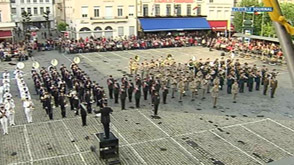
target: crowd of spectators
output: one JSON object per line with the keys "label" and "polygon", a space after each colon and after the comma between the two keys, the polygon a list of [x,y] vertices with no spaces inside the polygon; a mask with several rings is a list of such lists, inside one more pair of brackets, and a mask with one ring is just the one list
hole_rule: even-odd
{"label": "crowd of spectators", "polygon": [[70,53],[68,54],[77,53],[98,52],[113,51],[117,51],[137,49],[150,49],[172,47],[180,47],[199,46],[208,47],[211,49],[221,50],[227,52],[233,53],[242,57],[247,56],[253,57],[257,57],[266,62],[275,62],[283,60],[283,54],[281,49],[278,43],[271,42],[258,40],[251,40],[248,42],[244,42],[242,39],[234,37],[229,38],[227,37],[210,37],[209,35],[205,35],[173,36],[168,35],[163,37],[160,37],[156,35],[149,35],[151,36],[140,38],[135,37],[123,38],[109,39],[102,37],[101,38],[87,37],[84,39],[80,38],[79,40],[69,39],[59,39],[57,46],[60,52]]}
{"label": "crowd of spectators", "polygon": [[19,61],[21,61],[28,60],[28,58],[31,54],[32,49],[32,45],[29,43],[22,42],[16,43],[5,42],[1,42],[0,45],[0,57],[1,61],[12,61],[13,58],[15,58]]}

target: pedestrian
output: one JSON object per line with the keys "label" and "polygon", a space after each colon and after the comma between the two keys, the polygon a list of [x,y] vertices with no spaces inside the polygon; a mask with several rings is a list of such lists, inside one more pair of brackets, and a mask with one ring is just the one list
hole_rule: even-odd
{"label": "pedestrian", "polygon": [[92,113],[92,106],[91,103],[92,105],[91,99],[91,95],[90,90],[87,90],[85,95],[85,99],[87,110],[88,113]]}
{"label": "pedestrian", "polygon": [[140,108],[140,104],[141,92],[140,88],[137,86],[135,89],[135,96],[136,108]]}
{"label": "pedestrian", "polygon": [[23,105],[26,116],[28,123],[32,123],[32,116],[33,104],[31,100],[28,99],[30,98],[26,97],[25,101],[24,99]]}
{"label": "pedestrian", "polygon": [[153,97],[154,103],[154,116],[157,116],[158,114],[158,110],[160,102],[160,97],[158,93],[159,92],[155,92]]}
{"label": "pedestrian", "polygon": [[114,80],[112,76],[111,74],[107,80],[107,82],[109,93],[109,98],[112,99],[113,99],[113,92],[114,84]]}
{"label": "pedestrian", "polygon": [[264,95],[268,94],[267,93],[268,87],[270,82],[269,79],[269,75],[265,75],[263,82],[264,87],[263,94]]}
{"label": "pedestrian", "polygon": [[0,121],[2,126],[3,134],[4,135],[8,134],[8,119],[9,113],[5,108],[4,104],[1,103],[0,106]]}
{"label": "pedestrian", "polygon": [[163,86],[163,92],[162,90],[163,100],[163,104],[166,104],[166,101],[168,93],[169,92],[167,86]]}
{"label": "pedestrian", "polygon": [[107,139],[109,138],[110,128],[109,130],[110,119],[110,115],[113,111],[109,106],[108,108],[107,103],[104,103],[103,106],[103,108],[95,113],[101,113],[101,123],[103,124],[104,130],[104,138]]}
{"label": "pedestrian", "polygon": [[63,91],[62,91],[59,96],[59,102],[58,100],[61,110],[62,119],[63,118],[67,117],[66,116],[66,98]]}
{"label": "pedestrian", "polygon": [[15,124],[14,120],[15,116],[15,107],[14,100],[10,98],[6,98],[8,99],[3,103],[5,104],[5,108],[9,113],[8,120],[9,118],[9,124],[10,126],[14,126]]}
{"label": "pedestrian", "polygon": [[116,79],[114,82],[114,92],[115,104],[118,104],[118,100],[120,91],[120,86],[118,82],[117,81]]}
{"label": "pedestrian", "polygon": [[271,98],[274,98],[275,92],[277,88],[278,84],[278,80],[274,77],[276,76],[273,76],[270,82],[271,92]]}
{"label": "pedestrian", "polygon": [[237,82],[236,80],[232,86],[233,102],[234,103],[236,103],[236,98],[239,91],[239,86]]}
{"label": "pedestrian", "polygon": [[219,88],[218,84],[215,84],[211,90],[210,93],[211,91],[211,95],[213,99],[213,108],[216,108],[217,101],[219,93]]}
{"label": "pedestrian", "polygon": [[122,85],[120,91],[121,106],[122,111],[123,110],[127,110],[125,109],[125,105],[126,97],[127,97],[124,85]]}
{"label": "pedestrian", "polygon": [[134,85],[132,81],[133,80],[129,80],[128,87],[128,96],[129,102],[132,102],[132,96],[134,89]]}
{"label": "pedestrian", "polygon": [[82,125],[83,126],[87,126],[87,112],[86,108],[84,104],[87,104],[84,102],[80,104],[80,108],[79,108],[81,112],[79,113],[81,113]]}

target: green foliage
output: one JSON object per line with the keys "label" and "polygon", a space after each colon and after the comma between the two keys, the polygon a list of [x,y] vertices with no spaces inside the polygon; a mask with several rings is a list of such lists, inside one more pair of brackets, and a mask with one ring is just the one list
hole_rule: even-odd
{"label": "green foliage", "polygon": [[47,11],[43,13],[43,17],[44,17],[46,21],[49,21],[49,17],[50,11]]}
{"label": "green foliage", "polygon": [[23,11],[21,15],[22,15],[23,23],[27,23],[31,21],[31,16],[33,15],[25,11]]}
{"label": "green foliage", "polygon": [[[258,15],[253,14],[251,13],[247,13],[235,12],[234,14],[234,18],[233,23],[237,32],[242,32],[243,28],[243,20],[253,20],[254,18],[254,35],[273,36],[275,35],[275,31],[268,13],[262,13]],[[290,23],[294,24],[294,4],[292,3],[281,3],[280,5],[282,12]],[[263,5],[264,4],[258,3],[258,0],[242,0],[238,5],[238,7],[262,7]]]}
{"label": "green foliage", "polygon": [[69,25],[64,22],[60,22],[57,26],[58,31],[63,32],[61,31],[66,31],[66,27]]}

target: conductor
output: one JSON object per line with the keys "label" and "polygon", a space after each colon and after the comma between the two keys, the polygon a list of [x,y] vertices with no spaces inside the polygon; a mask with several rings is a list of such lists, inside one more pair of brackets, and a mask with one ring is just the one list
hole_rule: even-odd
{"label": "conductor", "polygon": [[103,124],[104,130],[104,138],[107,139],[109,138],[109,134],[110,132],[109,128],[110,118],[110,113],[114,112],[113,111],[110,107],[107,106],[107,103],[104,103],[103,106],[103,108],[98,111],[95,112],[97,113],[101,113],[101,123]]}

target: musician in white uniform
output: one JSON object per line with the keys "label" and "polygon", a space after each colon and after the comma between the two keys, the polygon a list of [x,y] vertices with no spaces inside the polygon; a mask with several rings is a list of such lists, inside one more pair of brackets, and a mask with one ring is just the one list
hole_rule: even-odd
{"label": "musician in white uniform", "polygon": [[9,113],[5,108],[4,104],[0,104],[0,120],[3,132],[4,135],[8,134],[8,119]]}
{"label": "musician in white uniform", "polygon": [[3,101],[3,94],[4,90],[3,86],[0,86],[0,105]]}
{"label": "musician in white uniform", "polygon": [[8,69],[5,69],[3,75],[2,73],[3,80],[6,76],[9,80],[10,76],[10,73],[6,70]]}
{"label": "musician in white uniform", "polygon": [[26,116],[28,123],[32,123],[32,114],[33,104],[31,100],[30,101],[28,97],[27,96],[23,103],[23,105]]}
{"label": "musician in white uniform", "polygon": [[14,120],[15,114],[15,107],[14,100],[10,98],[7,98],[5,102],[4,101],[5,107],[5,108],[9,113],[8,120],[9,118],[9,124],[10,126],[14,126],[15,124]]}

